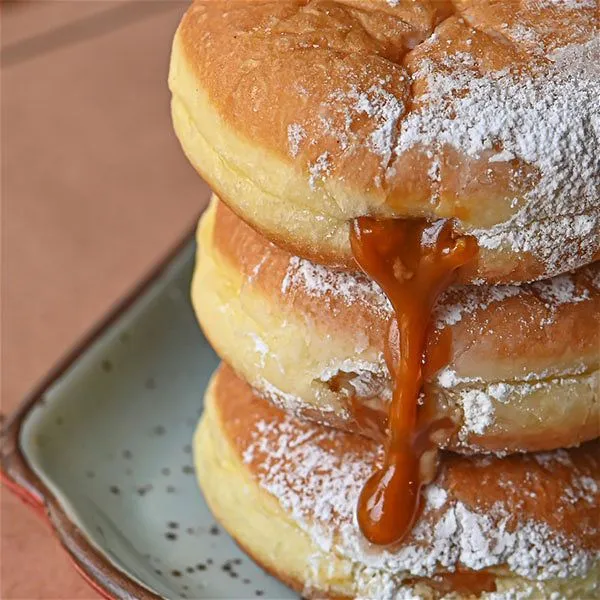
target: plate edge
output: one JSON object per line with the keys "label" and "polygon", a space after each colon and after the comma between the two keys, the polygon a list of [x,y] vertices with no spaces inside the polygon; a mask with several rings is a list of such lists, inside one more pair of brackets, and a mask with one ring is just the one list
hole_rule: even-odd
{"label": "plate edge", "polygon": [[192,224],[158,263],[139,279],[138,283],[101,318],[55,365],[34,389],[30,392],[9,417],[0,434],[0,480],[7,488],[44,518],[62,545],[77,570],[91,587],[109,600],[116,598],[121,599],[160,600],[162,596],[157,595],[128,577],[95,549],[61,508],[57,499],[34,472],[20,445],[21,430],[30,413],[39,403],[43,403],[46,392],[127,310],[131,308],[168,269],[173,262],[194,239],[200,212]]}

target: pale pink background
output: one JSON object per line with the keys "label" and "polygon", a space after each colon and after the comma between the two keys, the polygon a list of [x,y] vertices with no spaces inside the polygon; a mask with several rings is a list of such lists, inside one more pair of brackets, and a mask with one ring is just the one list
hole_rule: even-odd
{"label": "pale pink background", "polygon": [[[2,289],[2,414],[7,415],[60,357],[145,273],[189,226],[209,196],[207,188],[185,160],[171,131],[166,80],[170,43],[176,24],[187,3],[179,2],[44,0],[37,2],[2,2],[2,12],[1,165]],[[97,598],[74,570],[43,521],[3,488],[1,492],[0,597],[4,599]]]}

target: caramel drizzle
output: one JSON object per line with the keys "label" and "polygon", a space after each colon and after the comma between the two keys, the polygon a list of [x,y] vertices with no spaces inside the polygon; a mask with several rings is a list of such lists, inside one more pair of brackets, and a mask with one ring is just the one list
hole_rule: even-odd
{"label": "caramel drizzle", "polygon": [[[458,570],[453,573],[438,574],[427,580],[427,585],[445,594],[452,593],[462,594],[468,596],[479,596],[485,592],[493,592],[497,591],[496,580],[496,576],[493,572],[485,571]],[[405,580],[404,584],[413,585],[417,584],[423,580],[419,578]]]}
{"label": "caramel drizzle", "polygon": [[357,510],[358,523],[365,537],[372,543],[386,545],[399,542],[409,533],[420,509],[421,486],[432,479],[435,469],[429,475],[425,472],[426,454],[431,448],[430,435],[434,428],[447,427],[448,423],[431,423],[427,429],[419,429],[417,419],[418,398],[422,388],[427,334],[434,304],[439,295],[452,283],[457,269],[475,257],[478,249],[474,238],[466,236],[455,238],[450,220],[440,220],[430,224],[423,219],[378,221],[366,216],[354,220],[350,238],[355,259],[366,274],[379,284],[393,306],[394,318],[390,320],[385,347],[385,356],[389,371],[394,376],[394,390],[389,413],[384,465],[372,474],[361,492]]}

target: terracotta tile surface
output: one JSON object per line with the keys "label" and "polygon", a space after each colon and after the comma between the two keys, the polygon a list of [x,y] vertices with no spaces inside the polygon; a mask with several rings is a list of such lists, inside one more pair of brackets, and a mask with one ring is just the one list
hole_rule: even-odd
{"label": "terracotta tile surface", "polygon": [[[193,221],[208,199],[208,189],[187,163],[171,131],[166,81],[170,41],[185,2],[86,2],[66,1],[30,3],[17,6],[2,4],[2,32],[3,57],[1,98],[2,370],[2,412],[7,415],[50,367],[159,259]],[[0,595],[3,599],[97,598],[73,569],[43,522],[2,488],[1,520]]]}

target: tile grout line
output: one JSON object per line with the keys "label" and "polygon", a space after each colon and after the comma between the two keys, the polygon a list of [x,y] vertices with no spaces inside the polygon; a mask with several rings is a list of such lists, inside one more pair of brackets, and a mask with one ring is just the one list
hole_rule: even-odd
{"label": "tile grout line", "polygon": [[0,61],[2,68],[6,68],[14,66],[35,58],[40,55],[60,49],[116,31],[157,14],[178,7],[184,8],[189,3],[170,0],[127,0],[121,4],[98,14],[86,17],[55,28],[51,30],[8,45],[2,49]]}

